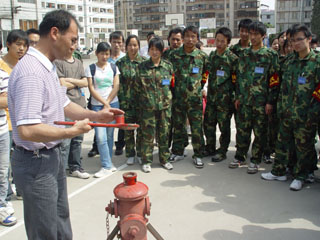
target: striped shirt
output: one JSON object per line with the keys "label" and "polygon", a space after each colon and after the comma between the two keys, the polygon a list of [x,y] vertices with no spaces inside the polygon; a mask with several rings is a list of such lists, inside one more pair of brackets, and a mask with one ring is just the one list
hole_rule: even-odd
{"label": "striped shirt", "polygon": [[26,55],[18,62],[10,76],[8,92],[8,100],[9,110],[11,118],[13,131],[13,139],[16,145],[24,148],[28,150],[34,150],[41,149],[45,147],[49,149],[60,143],[61,140],[46,142],[37,142],[25,141],[20,138],[18,132],[17,127],[22,125],[37,124],[43,123],[57,127],[64,127],[60,126],[54,125],[53,121],[64,121],[64,107],[68,105],[70,101],[66,95],[66,88],[61,86],[56,72],[56,68],[48,58],[40,52],[34,48],[30,47]]}
{"label": "striped shirt", "polygon": [[[0,94],[6,93],[7,92],[8,82],[9,76],[7,72],[0,69]],[[6,113],[5,109],[0,109],[0,135],[4,134],[4,133],[8,132],[8,126]]]}

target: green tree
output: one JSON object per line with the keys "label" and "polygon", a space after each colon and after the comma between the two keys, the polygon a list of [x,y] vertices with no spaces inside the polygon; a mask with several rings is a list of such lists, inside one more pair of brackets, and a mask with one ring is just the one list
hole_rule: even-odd
{"label": "green tree", "polygon": [[319,38],[320,36],[320,5],[320,1],[318,0],[314,0],[313,3],[313,10],[312,14],[311,27],[312,33],[316,34]]}

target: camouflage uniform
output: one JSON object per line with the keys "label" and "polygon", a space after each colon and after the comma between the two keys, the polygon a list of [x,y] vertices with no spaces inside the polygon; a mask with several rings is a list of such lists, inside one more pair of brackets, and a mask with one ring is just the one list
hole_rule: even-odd
{"label": "camouflage uniform", "polygon": [[140,114],[141,142],[141,155],[143,163],[152,163],[153,159],[153,146],[155,136],[159,139],[157,139],[159,150],[159,157],[160,163],[165,164],[168,160],[170,156],[168,145],[168,138],[171,116],[172,96],[170,86],[172,79],[173,69],[171,63],[165,60],[161,60],[160,65],[155,67],[151,59],[145,61],[140,64],[137,73],[137,78],[135,86],[136,96],[136,102],[140,104],[142,107]]}
{"label": "camouflage uniform", "polygon": [[246,155],[249,149],[251,138],[251,131],[253,130],[255,137],[252,146],[252,155],[251,162],[255,164],[260,164],[266,140],[267,116],[265,113],[265,108],[266,104],[275,105],[278,92],[279,82],[278,72],[279,72],[278,56],[274,51],[262,46],[258,51],[254,51],[250,48],[245,50],[242,56],[239,57],[239,62],[237,74],[236,89],[236,100],[240,100],[240,105],[237,114],[237,122],[236,145],[237,149],[235,158],[240,161],[245,161]]}
{"label": "camouflage uniform", "polygon": [[183,155],[185,138],[184,135],[187,116],[190,123],[192,135],[192,142],[194,153],[194,157],[202,158],[204,147],[204,142],[202,124],[202,114],[203,110],[202,101],[202,93],[201,91],[203,86],[202,79],[202,75],[206,73],[208,66],[208,56],[202,51],[195,49],[190,53],[185,53],[183,45],[182,47],[174,51],[170,54],[169,59],[173,65],[175,77],[174,97],[172,109],[174,133],[173,136],[173,140],[172,153],[176,155]]}
{"label": "camouflage uniform", "polygon": [[[172,51],[174,51],[174,49],[171,49],[169,48],[165,50],[162,56],[162,60],[163,59],[170,61],[169,56]],[[172,118],[171,121],[169,133],[169,140],[168,144],[169,148],[171,147],[173,131],[173,129]],[[184,139],[184,145],[185,147],[188,146],[189,143],[188,138],[188,134],[186,128],[185,128],[182,134]],[[172,93],[174,99],[174,92],[172,87]]]}
{"label": "camouflage uniform", "polygon": [[302,61],[296,53],[284,63],[282,74],[282,79],[277,108],[280,121],[280,125],[278,137],[276,144],[276,155],[275,162],[271,173],[277,176],[281,176],[286,174],[286,169],[289,159],[290,148],[288,148],[288,144],[294,139],[295,151],[297,157],[297,161],[293,169],[293,175],[295,179],[301,180],[305,180],[308,174],[313,171],[315,166],[314,162],[316,155],[314,144],[314,139],[316,132],[317,123],[319,119],[320,101],[320,56],[311,51]]}
{"label": "camouflage uniform", "polygon": [[[237,55],[239,58],[240,56],[247,48],[243,48],[241,45],[241,40],[239,40],[239,42],[237,44],[233,45],[229,48],[231,52],[232,51],[235,55]],[[250,42],[249,44],[249,48],[251,46]]]}
{"label": "camouflage uniform", "polygon": [[207,150],[210,152],[215,152],[216,148],[216,126],[218,123],[221,133],[220,140],[220,147],[218,153],[226,155],[230,141],[230,121],[232,116],[232,112],[234,104],[234,92],[235,74],[237,65],[238,57],[227,48],[222,55],[218,55],[217,51],[212,52],[209,57],[210,66],[208,87],[207,102],[204,119],[204,130],[207,142]]}
{"label": "camouflage uniform", "polygon": [[[118,96],[120,104],[120,108],[125,111],[125,123],[139,123],[139,111],[138,106],[140,105],[135,102],[135,97],[134,86],[136,78],[136,70],[139,64],[146,59],[138,54],[135,59],[131,61],[128,55],[127,55],[116,62],[116,64],[119,69],[120,73],[119,78],[120,83],[119,86]],[[125,131],[126,153],[126,158],[133,157],[137,154],[138,157],[140,157],[140,151],[141,143],[137,140],[141,140],[141,131],[138,127],[137,132],[136,143],[135,140],[135,136],[134,131]],[[137,151],[135,151],[135,146]]]}

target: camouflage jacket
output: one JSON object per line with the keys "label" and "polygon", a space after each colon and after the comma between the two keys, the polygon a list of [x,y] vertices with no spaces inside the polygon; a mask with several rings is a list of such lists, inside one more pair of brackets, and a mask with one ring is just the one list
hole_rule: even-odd
{"label": "camouflage jacket", "polygon": [[162,59],[159,66],[155,66],[150,58],[139,65],[136,78],[135,91],[137,95],[136,101],[140,104],[142,109],[153,110],[162,110],[171,107],[172,101],[172,96],[170,88],[171,83],[173,74],[173,69],[171,63],[167,61]]}
{"label": "camouflage jacket", "polygon": [[285,62],[282,68],[282,78],[277,106],[277,110],[279,118],[289,118],[299,123],[316,122],[319,120],[320,104],[320,56],[313,51],[311,51],[304,59],[300,59],[297,53]]}
{"label": "camouflage jacket", "polygon": [[169,58],[170,53],[174,50],[172,49],[170,49],[170,47],[164,51],[162,57],[162,59],[168,60]]}
{"label": "camouflage jacket", "polygon": [[169,59],[173,66],[175,76],[174,97],[179,101],[187,101],[191,103],[193,102],[197,104],[202,103],[202,95],[201,90],[204,85],[202,81],[203,75],[206,75],[209,68],[209,63],[207,54],[200,50],[196,48],[190,53],[185,53],[183,46],[171,52],[169,56]]}
{"label": "camouflage jacket", "polygon": [[119,87],[118,96],[120,103],[121,110],[122,109],[129,109],[137,107],[134,101],[135,99],[134,85],[136,78],[136,74],[138,65],[143,61],[146,59],[138,54],[135,59],[131,61],[128,55],[127,55],[117,61],[116,64],[120,72],[119,79]]}
{"label": "camouflage jacket", "polygon": [[230,107],[233,103],[234,97],[233,98],[234,90],[234,86],[236,79],[236,73],[237,67],[238,57],[234,54],[227,48],[222,55],[218,55],[217,51],[213,51],[209,56],[210,67],[209,72],[208,88],[207,99],[207,104],[213,105],[214,104],[225,109]]}
{"label": "camouflage jacket", "polygon": [[235,91],[236,99],[240,100],[240,104],[243,104],[253,106],[265,106],[266,103],[270,104],[275,105],[276,103],[280,82],[279,77],[279,71],[278,56],[276,52],[272,50],[265,47],[261,47],[258,51],[254,52],[251,48],[245,50],[242,56],[239,57],[239,61],[237,73],[237,77]]}
{"label": "camouflage jacket", "polygon": [[[229,48],[233,53],[239,57],[247,48],[242,48],[241,44],[241,40],[239,40],[239,42],[237,44],[233,45]],[[251,45],[249,42],[249,47],[251,47]]]}

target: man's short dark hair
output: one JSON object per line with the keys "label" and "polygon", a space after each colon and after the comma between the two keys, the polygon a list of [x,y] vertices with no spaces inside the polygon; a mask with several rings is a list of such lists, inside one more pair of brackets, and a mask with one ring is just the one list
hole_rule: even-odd
{"label": "man's short dark hair", "polygon": [[28,36],[26,32],[19,29],[15,29],[15,30],[10,31],[8,35],[6,40],[7,44],[11,44],[19,40],[25,41],[26,45],[29,46],[29,41]]}
{"label": "man's short dark hair", "polygon": [[240,32],[240,28],[243,28],[248,30],[249,29],[249,25],[253,22],[251,19],[243,19],[239,22],[238,29]]}
{"label": "man's short dark hair", "polygon": [[151,48],[152,47],[154,46],[155,47],[162,53],[164,49],[164,45],[163,41],[160,37],[156,36],[150,40],[148,46],[149,51]]}
{"label": "man's short dark hair", "polygon": [[186,27],[183,31],[182,36],[184,37],[186,33],[187,32],[189,31],[197,35],[197,39],[199,40],[199,31],[197,27],[193,26],[190,26]]}
{"label": "man's short dark hair", "polygon": [[109,51],[111,54],[111,46],[106,42],[100,42],[97,47],[96,52],[97,54],[101,52]]}
{"label": "man's short dark hair", "polygon": [[282,32],[278,34],[277,39],[280,39],[281,36],[286,33],[286,31],[282,31]]}
{"label": "man's short dark hair", "polygon": [[228,45],[231,41],[232,37],[232,33],[230,29],[226,27],[221,27],[216,33],[215,37],[217,37],[218,34],[222,34],[223,36],[227,38]]}
{"label": "man's short dark hair", "polygon": [[68,30],[73,19],[79,28],[79,24],[74,15],[73,15],[69,12],[65,10],[53,10],[55,11],[48,12],[45,16],[40,24],[39,28],[40,36],[44,36],[48,35],[52,27],[55,27],[59,29],[59,30],[62,34]]}
{"label": "man's short dark hair", "polygon": [[267,30],[265,25],[261,22],[257,21],[253,22],[249,25],[249,26],[248,30],[251,31],[259,32],[263,37],[265,35]]}
{"label": "man's short dark hair", "polygon": [[150,32],[148,32],[147,35],[147,39],[150,39],[150,37],[155,36],[157,35],[152,31]]}
{"label": "man's short dark hair", "polygon": [[312,34],[308,27],[307,26],[302,24],[297,24],[299,25],[294,25],[292,28],[291,33],[291,37],[295,35],[295,34],[299,32],[303,32],[305,36],[306,37],[308,38],[312,36]]}
{"label": "man's short dark hair", "polygon": [[29,29],[26,31],[27,35],[34,34],[40,35],[40,34],[39,30],[35,29],[36,28],[33,28]]}
{"label": "man's short dark hair", "polygon": [[178,28],[171,29],[168,36],[168,40],[169,40],[172,34],[179,34],[180,33],[182,37],[182,34],[183,30],[182,29],[178,27]]}
{"label": "man's short dark hair", "polygon": [[122,32],[120,31],[115,31],[111,33],[109,37],[109,42],[113,41],[111,40],[114,39],[121,39],[123,43],[124,41],[124,36]]}

